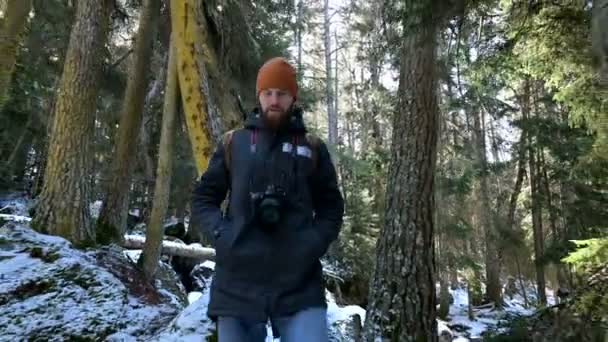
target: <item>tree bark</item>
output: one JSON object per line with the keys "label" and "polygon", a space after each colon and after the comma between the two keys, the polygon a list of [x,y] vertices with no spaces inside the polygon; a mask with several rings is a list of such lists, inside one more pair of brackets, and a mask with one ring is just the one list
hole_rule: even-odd
{"label": "tree bark", "polygon": [[148,72],[151,60],[153,43],[156,36],[156,30],[160,8],[160,0],[145,0],[143,6],[140,17],[133,63],[128,79],[126,92],[124,98],[114,157],[108,186],[97,223],[97,239],[99,243],[106,244],[113,242],[121,242],[126,229],[131,178],[140,128],[146,93],[148,86]]}
{"label": "tree bark", "polygon": [[178,89],[176,55],[176,51],[174,43],[174,38],[172,36],[170,47],[167,69],[167,80],[166,84],[160,144],[153,206],[146,232],[146,241],[141,255],[138,261],[138,265],[142,268],[145,278],[150,281],[153,279],[156,272],[160,256],[163,237],[163,220],[167,211],[170,189],[173,158],[173,152],[175,132],[176,111],[178,94]]}
{"label": "tree bark", "polygon": [[25,27],[32,4],[32,0],[7,0],[6,9],[0,30],[0,109],[2,109],[8,98],[8,94],[14,70],[20,40]]}
{"label": "tree bark", "polygon": [[297,58],[298,84],[302,84],[303,74],[302,51],[302,42],[303,20],[303,11],[304,5],[303,0],[298,0],[297,8],[296,27],[296,34],[297,54]]}
{"label": "tree bark", "polygon": [[436,163],[438,119],[436,61],[436,38],[438,21],[432,14],[432,1],[422,2],[410,0],[404,2],[403,26],[406,34],[402,41],[400,57],[399,105],[393,119],[392,159],[389,170],[386,207],[383,229],[377,245],[376,266],[370,288],[369,306],[363,336],[365,341],[437,341],[435,283],[435,264],[433,232],[434,172]]}
{"label": "tree bark", "polygon": [[82,0],[78,2],[77,17],[71,33],[69,46],[54,108],[51,139],[49,143],[47,163],[42,191],[33,224],[36,229],[43,232],[62,236],[74,242],[94,242],[95,233],[91,226],[89,209],[90,197],[91,152],[90,143],[93,137],[96,100],[101,74],[102,51],[107,39],[108,21],[112,1],[106,0]]}
{"label": "tree bark", "polygon": [[29,113],[27,122],[18,138],[12,151],[6,163],[11,179],[16,184],[22,180],[27,162],[28,156],[34,137],[33,133],[35,124],[34,121],[34,113]]}
{"label": "tree bark", "polygon": [[526,167],[525,169],[526,159],[526,131],[522,130],[518,149],[517,172],[516,178],[513,191],[510,198],[508,211],[507,224],[509,229],[514,229],[515,225],[515,212],[517,207],[517,203],[521,190],[523,181],[526,174]]}
{"label": "tree bark", "polygon": [[498,306],[502,306],[502,294],[500,280],[500,263],[498,255],[498,250],[496,242],[496,230],[493,223],[492,212],[490,205],[488,182],[488,169],[486,153],[485,132],[482,121],[483,117],[482,111],[473,114],[473,119],[478,169],[480,173],[477,195],[478,211],[480,219],[480,223],[483,227],[485,244],[486,284],[486,298],[494,303]]}
{"label": "tree bark", "polygon": [[240,121],[240,112],[236,98],[228,88],[227,84],[217,61],[217,54],[213,46],[206,17],[203,9],[204,3],[193,0],[171,0],[171,19],[177,53],[178,77],[185,117],[198,176],[202,175],[207,166],[213,150],[213,142],[218,140],[224,130],[236,126]]}
{"label": "tree bark", "polygon": [[594,0],[592,10],[592,21],[591,30],[593,51],[598,63],[600,80],[603,84],[608,85],[608,25],[606,24],[608,21],[608,0]]}
{"label": "tree bark", "polygon": [[333,90],[332,71],[332,60],[331,56],[332,52],[331,37],[331,31],[329,7],[329,0],[325,0],[324,5],[324,45],[326,81],[326,95],[328,122],[328,142],[333,145],[337,145],[338,131],[338,124],[336,114],[334,111],[335,107],[335,103]]}
{"label": "tree bark", "polygon": [[[538,298],[541,305],[546,305],[544,266],[542,260],[544,246],[543,245],[542,208],[540,192],[540,185],[539,170],[537,160],[537,153],[533,145],[533,141],[532,134],[528,134],[527,145],[528,151],[529,173],[529,180],[531,189],[532,205],[532,218],[533,230],[534,248]],[[524,84],[522,104],[522,115],[524,120],[529,120],[531,113],[531,107],[530,82],[527,78]]]}

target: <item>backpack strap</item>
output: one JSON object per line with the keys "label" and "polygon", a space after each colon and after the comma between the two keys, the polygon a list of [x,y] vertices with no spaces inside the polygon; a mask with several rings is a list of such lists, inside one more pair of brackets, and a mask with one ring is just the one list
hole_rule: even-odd
{"label": "backpack strap", "polygon": [[[311,147],[311,157],[313,164],[314,169],[316,169],[318,164],[318,151],[322,141],[319,137],[312,133],[306,133],[304,137],[306,141]],[[233,135],[236,130],[230,130],[223,135],[222,140],[224,151],[224,157],[226,168],[230,173],[231,163],[231,156],[232,150],[231,146]],[[257,131],[253,131],[251,139],[251,148],[253,152],[257,142]]]}
{"label": "backpack strap", "polygon": [[314,134],[312,133],[306,133],[305,136],[306,141],[310,145],[311,149],[311,158],[313,162],[313,167],[316,171],[318,164],[318,151],[320,146],[322,142],[320,138]]}
{"label": "backpack strap", "polygon": [[230,130],[224,134],[222,138],[222,140],[224,151],[224,159],[226,167],[226,168],[230,173],[231,163],[231,155],[232,151],[231,146],[232,138],[235,131],[236,130]]}

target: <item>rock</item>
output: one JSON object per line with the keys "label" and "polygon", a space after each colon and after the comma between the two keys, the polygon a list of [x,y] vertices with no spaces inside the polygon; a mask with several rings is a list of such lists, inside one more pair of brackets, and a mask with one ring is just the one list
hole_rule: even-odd
{"label": "rock", "polygon": [[339,306],[336,302],[333,294],[326,290],[326,296],[328,304],[327,315],[330,341],[357,341],[360,335],[363,324],[365,320],[365,310],[357,305],[343,306]]}
{"label": "rock", "polygon": [[452,342],[454,336],[452,332],[448,326],[447,323],[441,320],[437,320],[437,324],[438,340],[440,342]]}
{"label": "rock", "polygon": [[167,325],[183,306],[168,289],[157,290],[141,283],[135,265],[126,258],[120,249],[108,248],[86,251],[74,249],[68,241],[59,237],[40,234],[24,225],[9,223],[0,229],[1,250],[0,269],[0,336],[5,340],[63,341],[68,340],[107,340],[111,341],[146,340]]}
{"label": "rock", "polygon": [[209,288],[211,280],[214,270],[215,263],[211,261],[206,261],[202,263],[195,266],[190,274],[193,291],[197,291],[202,292]]}
{"label": "rock", "polygon": [[170,323],[168,328],[165,329],[153,340],[163,342],[173,342],[190,341],[194,342],[209,341],[216,341],[217,337],[215,323],[211,321],[207,315],[207,308],[209,301],[210,290],[209,285],[212,279],[214,266],[214,262],[208,261],[195,267],[197,277],[200,282],[205,285],[201,287],[200,295],[197,300],[192,303],[187,307]]}

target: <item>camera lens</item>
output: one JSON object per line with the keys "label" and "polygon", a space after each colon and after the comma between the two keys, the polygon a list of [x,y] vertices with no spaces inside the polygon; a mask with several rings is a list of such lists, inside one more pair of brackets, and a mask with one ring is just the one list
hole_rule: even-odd
{"label": "camera lens", "polygon": [[280,203],[278,199],[270,197],[266,197],[261,201],[259,206],[260,212],[260,218],[263,224],[268,225],[274,225],[278,223],[280,219]]}

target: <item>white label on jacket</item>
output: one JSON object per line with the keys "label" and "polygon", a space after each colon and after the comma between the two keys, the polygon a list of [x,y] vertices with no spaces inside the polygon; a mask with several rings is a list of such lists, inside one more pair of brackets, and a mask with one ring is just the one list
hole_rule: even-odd
{"label": "white label on jacket", "polygon": [[306,156],[304,157],[312,158],[312,153],[311,149],[307,146],[297,146],[297,152],[296,150],[297,155]]}
{"label": "white label on jacket", "polygon": [[283,144],[282,151],[284,152],[291,153],[293,149],[293,145],[291,143],[285,142]]}

